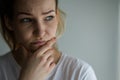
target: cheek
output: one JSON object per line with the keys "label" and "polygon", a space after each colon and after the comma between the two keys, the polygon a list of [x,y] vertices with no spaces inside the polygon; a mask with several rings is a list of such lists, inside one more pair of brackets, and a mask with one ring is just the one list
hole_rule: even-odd
{"label": "cheek", "polygon": [[58,23],[56,19],[50,24],[52,25],[48,25],[52,27],[49,27],[49,31],[51,35],[55,36],[56,35],[57,27]]}
{"label": "cheek", "polygon": [[51,37],[55,37],[57,29],[57,25],[55,25],[47,29],[48,32]]}
{"label": "cheek", "polygon": [[29,41],[31,37],[31,32],[22,30],[23,31],[17,30],[16,29],[15,34],[16,42],[18,43],[22,43],[23,44],[27,42],[29,42]]}

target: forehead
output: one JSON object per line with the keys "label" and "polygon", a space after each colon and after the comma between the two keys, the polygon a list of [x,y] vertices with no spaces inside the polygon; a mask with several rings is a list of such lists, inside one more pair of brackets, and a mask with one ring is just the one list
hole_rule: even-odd
{"label": "forehead", "polygon": [[55,0],[16,0],[14,9],[16,10],[14,11],[20,11],[31,12],[40,11],[44,12],[52,9],[53,10],[57,9],[56,8]]}

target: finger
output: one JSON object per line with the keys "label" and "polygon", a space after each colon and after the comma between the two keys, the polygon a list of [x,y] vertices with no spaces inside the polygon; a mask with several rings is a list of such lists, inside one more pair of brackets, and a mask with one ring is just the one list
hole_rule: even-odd
{"label": "finger", "polygon": [[49,70],[48,71],[50,72],[55,68],[56,64],[55,63],[51,63],[49,67]]}
{"label": "finger", "polygon": [[34,54],[38,56],[42,55],[43,54],[52,47],[52,45],[56,42],[56,38],[52,38],[54,39],[49,40],[43,47],[37,50]]}
{"label": "finger", "polygon": [[41,55],[40,59],[41,57],[41,62],[43,63],[47,63],[45,62],[48,61],[49,57],[53,54],[53,50],[48,50],[47,52],[42,55]]}
{"label": "finger", "polygon": [[48,66],[49,68],[54,61],[54,58],[50,56],[47,61],[46,64],[47,68]]}

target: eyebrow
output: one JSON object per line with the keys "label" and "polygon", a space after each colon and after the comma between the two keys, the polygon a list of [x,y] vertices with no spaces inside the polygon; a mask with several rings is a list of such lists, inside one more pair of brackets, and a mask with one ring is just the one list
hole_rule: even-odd
{"label": "eyebrow", "polygon": [[[32,14],[25,12],[17,12],[16,16],[17,15],[18,16],[23,14],[24,15],[32,15]],[[55,12],[55,10],[51,10],[49,11],[41,13],[44,15],[48,14],[52,12]]]}
{"label": "eyebrow", "polygon": [[55,10],[51,10],[49,11],[41,13],[45,15],[46,14],[52,13],[50,12],[55,12]]}

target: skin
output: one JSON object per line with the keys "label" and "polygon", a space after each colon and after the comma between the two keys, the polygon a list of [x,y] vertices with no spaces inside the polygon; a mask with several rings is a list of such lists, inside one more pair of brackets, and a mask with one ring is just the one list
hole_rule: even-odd
{"label": "skin", "polygon": [[7,28],[11,30],[15,33],[14,34],[17,44],[19,44],[19,45],[18,49],[13,51],[13,55],[18,64],[22,67],[22,69],[20,75],[19,80],[44,80],[54,68],[58,61],[59,61],[60,55],[59,51],[58,51],[52,46],[55,44],[56,40],[55,35],[57,30],[57,26],[58,22],[57,15],[56,11],[55,0],[16,0],[14,8],[14,17],[12,21],[8,21],[7,17],[6,19],[5,17],[6,25],[9,27]]}

